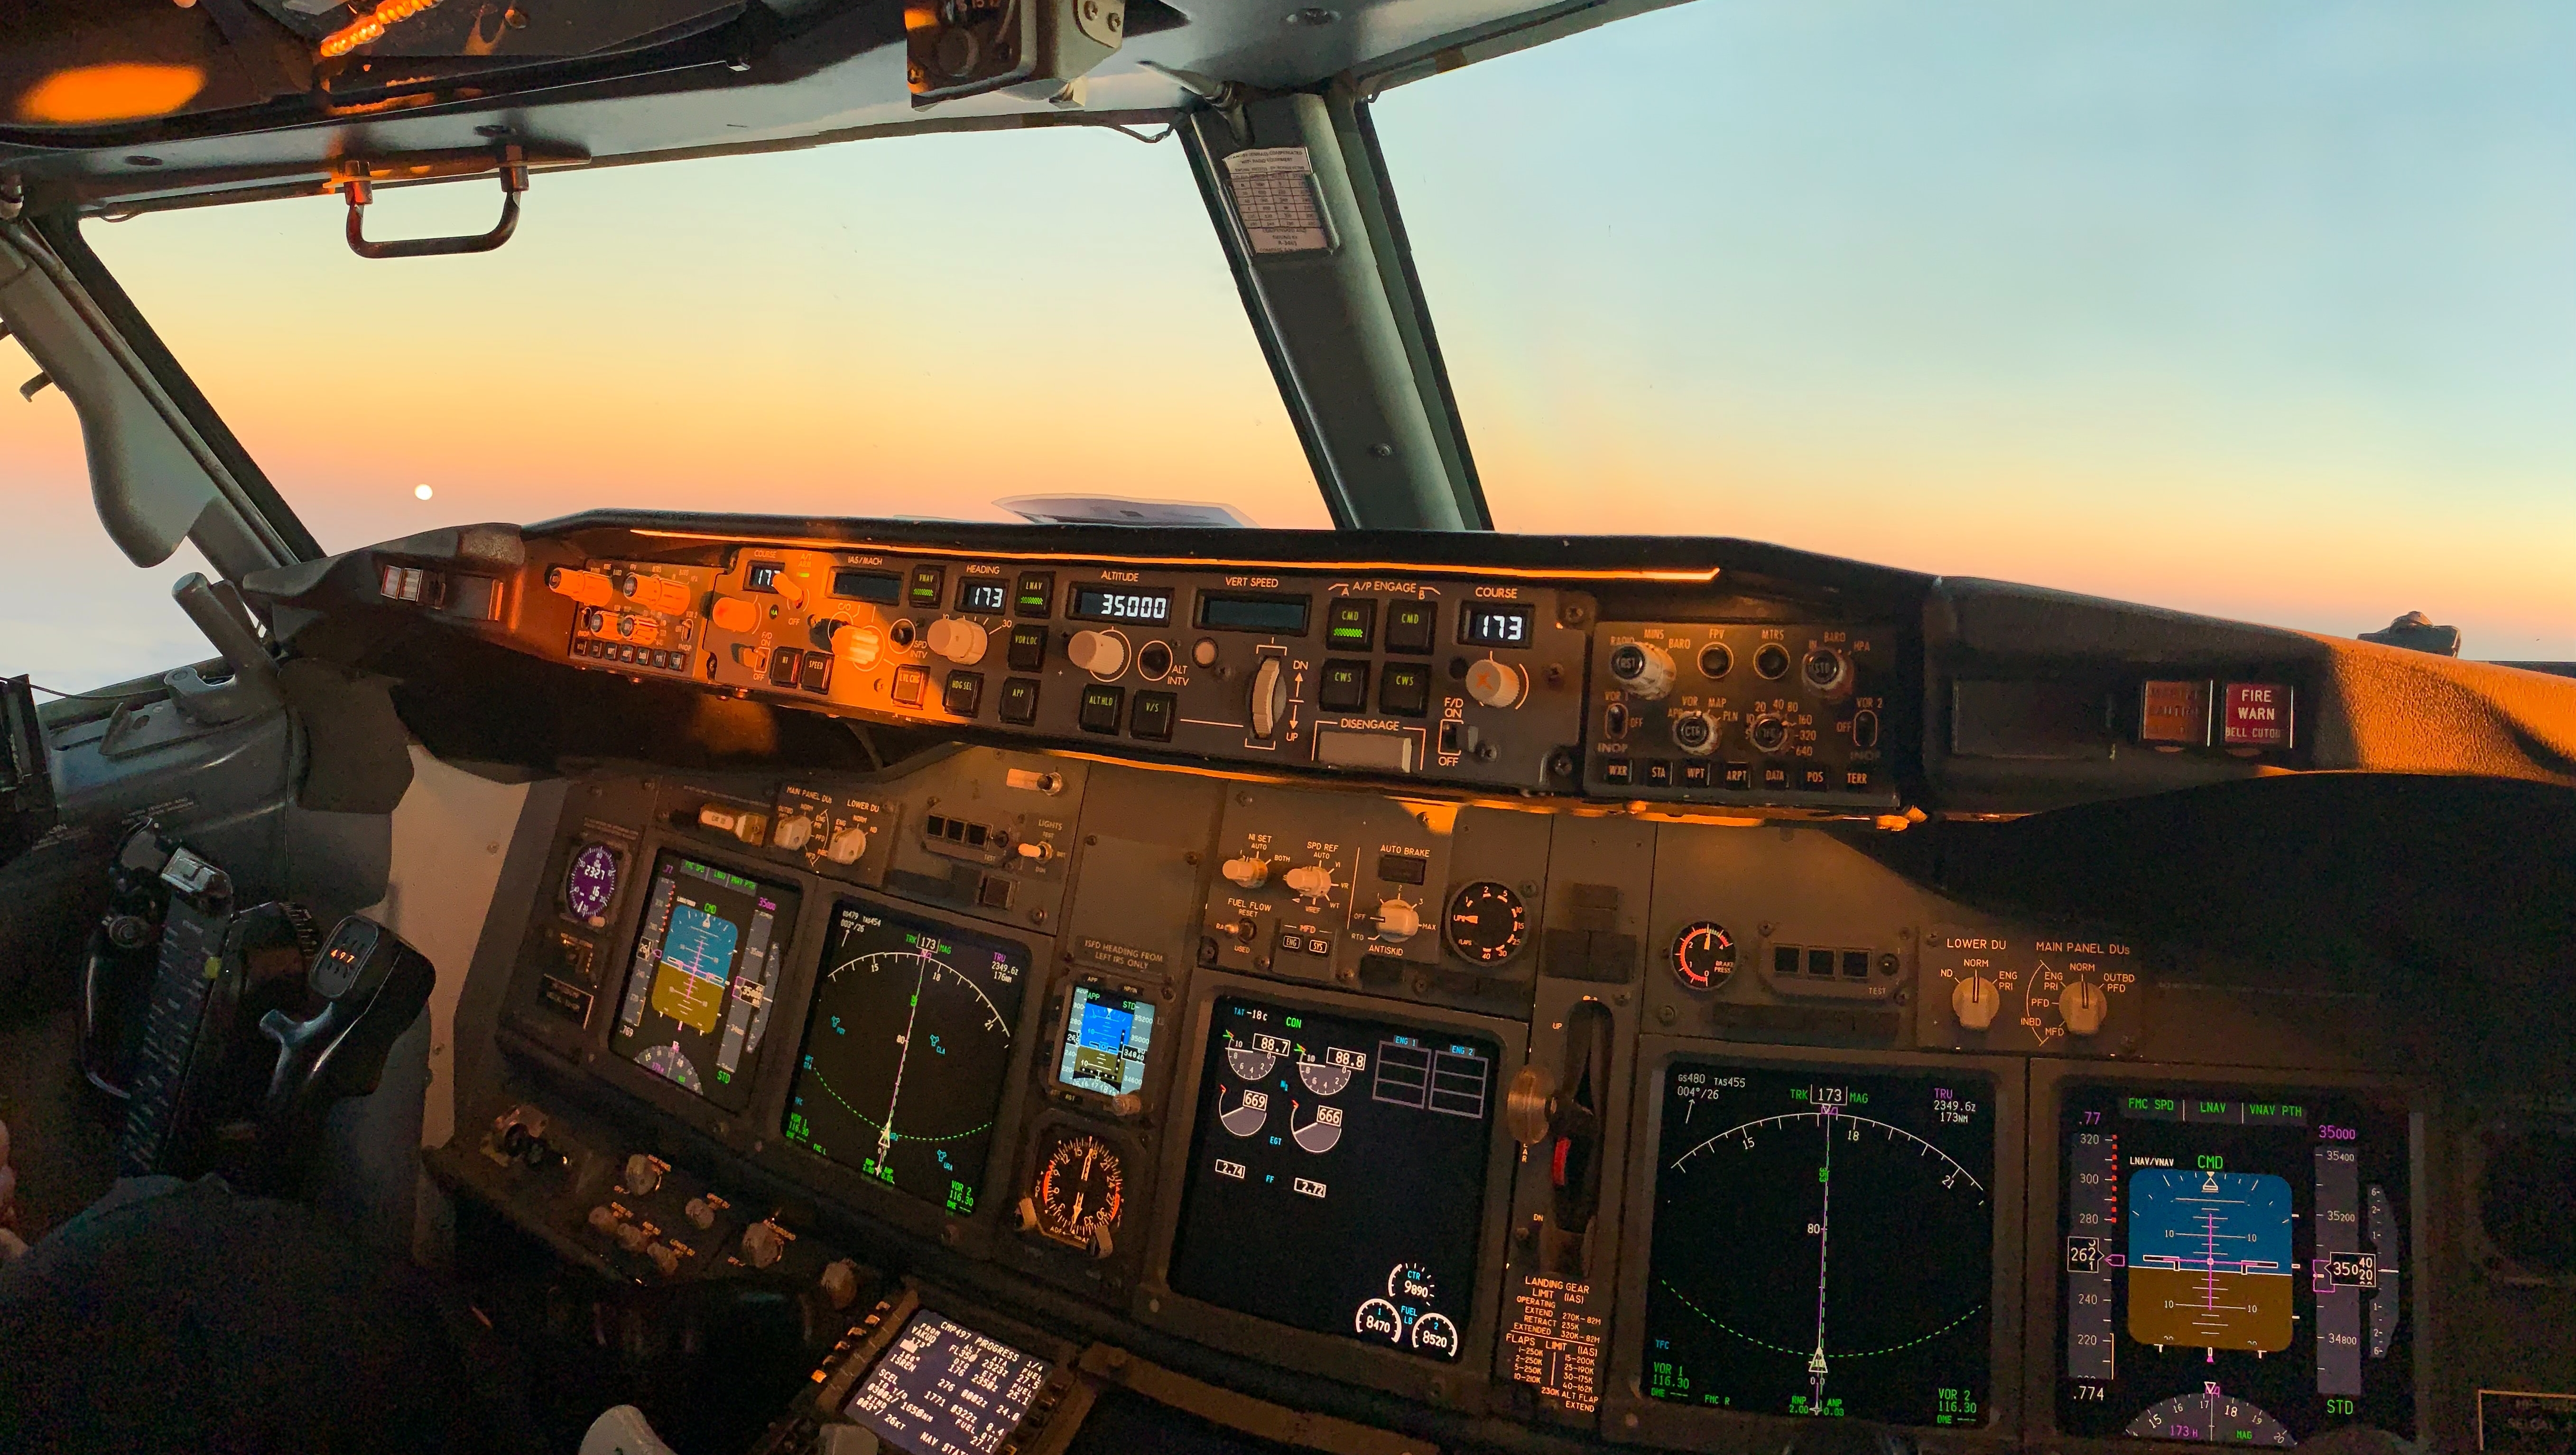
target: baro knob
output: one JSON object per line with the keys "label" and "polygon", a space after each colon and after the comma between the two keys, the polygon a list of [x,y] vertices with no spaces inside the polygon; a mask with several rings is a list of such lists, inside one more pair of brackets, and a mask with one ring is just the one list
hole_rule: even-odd
{"label": "baro knob", "polygon": [[2059,1006],[2066,1028],[2073,1036],[2091,1036],[2099,1031],[2107,1014],[2107,998],[2101,987],[2089,980],[2077,979],[2067,984],[2062,991]]}
{"label": "baro knob", "polygon": [[1953,1011],[1958,1022],[1964,1029],[1982,1031],[1990,1026],[2000,1010],[2001,1000],[1995,983],[1984,976],[1972,976],[1957,981],[1952,996]]}
{"label": "baro knob", "polygon": [[1662,647],[1646,643],[1625,643],[1613,649],[1608,662],[1610,675],[1632,696],[1648,700],[1659,699],[1667,695],[1673,684],[1675,669],[1671,657]]}

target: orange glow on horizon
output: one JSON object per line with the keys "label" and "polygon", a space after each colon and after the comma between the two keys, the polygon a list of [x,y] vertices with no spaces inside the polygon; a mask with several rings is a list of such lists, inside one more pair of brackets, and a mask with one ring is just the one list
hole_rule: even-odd
{"label": "orange glow on horizon", "polygon": [[40,124],[83,124],[137,119],[170,113],[185,105],[203,89],[207,75],[198,66],[131,63],[111,63],[59,70],[47,76],[21,95],[16,108],[19,119]]}

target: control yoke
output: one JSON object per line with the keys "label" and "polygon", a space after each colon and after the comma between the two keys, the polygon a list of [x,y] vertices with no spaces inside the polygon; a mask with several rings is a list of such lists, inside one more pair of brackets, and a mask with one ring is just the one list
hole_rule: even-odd
{"label": "control yoke", "polygon": [[372,1093],[379,1084],[391,1046],[422,1013],[436,979],[429,959],[381,924],[353,914],[336,925],[309,970],[308,988],[326,1004],[311,1018],[297,1021],[283,1011],[270,1010],[258,1023],[262,1034],[279,1045],[278,1057],[263,1106],[263,1121],[274,1127],[300,1124],[329,1100]]}

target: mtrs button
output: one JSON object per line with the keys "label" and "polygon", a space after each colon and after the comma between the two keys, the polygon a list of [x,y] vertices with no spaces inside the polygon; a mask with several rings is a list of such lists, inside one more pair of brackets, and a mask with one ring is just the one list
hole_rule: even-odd
{"label": "mtrs button", "polygon": [[1172,692],[1142,691],[1136,694],[1130,715],[1130,733],[1134,737],[1156,741],[1169,741],[1172,736],[1178,701]]}
{"label": "mtrs button", "polygon": [[1422,663],[1388,663],[1382,668],[1379,697],[1381,710],[1392,715],[1419,717],[1427,715],[1430,690],[1429,668]]}
{"label": "mtrs button", "polygon": [[1084,687],[1078,711],[1078,723],[1083,730],[1098,733],[1117,733],[1124,706],[1124,689],[1116,686],[1094,684]]}
{"label": "mtrs button", "polygon": [[1323,665],[1318,688],[1318,706],[1331,711],[1354,712],[1363,710],[1366,705],[1369,663],[1363,661],[1329,660]]}

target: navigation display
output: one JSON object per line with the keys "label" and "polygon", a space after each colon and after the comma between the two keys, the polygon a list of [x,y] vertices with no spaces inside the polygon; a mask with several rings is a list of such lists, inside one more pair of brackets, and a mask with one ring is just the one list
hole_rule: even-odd
{"label": "navigation display", "polygon": [[1155,1005],[1149,1000],[1106,992],[1099,987],[1078,983],[1071,987],[1056,1074],[1057,1081],[1066,1088],[1111,1097],[1139,1092],[1143,1088],[1156,1018]]}
{"label": "navigation display", "polygon": [[1996,1113],[1993,1081],[1979,1073],[1869,1074],[1679,1060],[1664,1075],[1645,1324],[1645,1394],[1657,1400],[1749,1413],[1846,1416],[1920,1426],[1978,1427],[1988,1422]]}
{"label": "navigation display", "polygon": [[2412,1437],[2414,1373],[2404,1274],[2410,1143],[2405,1110],[2350,1093],[2303,1090],[2222,1091],[2082,1086],[2067,1090],[2059,1125],[2063,1165],[2058,1424],[2068,1434],[2282,1447],[2354,1423]]}
{"label": "navigation display", "polygon": [[754,1060],[766,1036],[798,898],[795,890],[749,878],[679,853],[666,851],[658,858],[632,956],[611,1051],[726,1110],[741,1111],[747,1102]]}
{"label": "navigation display", "polygon": [[844,1408],[843,1413],[906,1455],[994,1455],[1019,1425],[1052,1371],[1048,1362],[926,1310],[916,1311]]}
{"label": "navigation display", "polygon": [[1229,996],[1216,1001],[1198,1096],[1191,1159],[1168,1276],[1174,1291],[1221,1307],[1430,1359],[1458,1360],[1478,1278],[1478,1240],[1497,1099],[1500,1046],[1482,1036],[1347,1017]]}
{"label": "navigation display", "polygon": [[993,1125],[1011,1063],[1015,1030],[1030,963],[1025,945],[988,939],[844,899],[837,906],[781,1131],[786,1140],[961,1217],[973,1213],[980,1197]]}

